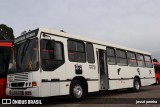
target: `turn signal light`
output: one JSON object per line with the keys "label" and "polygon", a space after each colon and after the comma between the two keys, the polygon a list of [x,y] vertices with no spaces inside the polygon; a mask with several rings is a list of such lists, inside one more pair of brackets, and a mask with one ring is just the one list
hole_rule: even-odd
{"label": "turn signal light", "polygon": [[37,86],[37,83],[36,82],[32,82],[32,87],[35,86]]}

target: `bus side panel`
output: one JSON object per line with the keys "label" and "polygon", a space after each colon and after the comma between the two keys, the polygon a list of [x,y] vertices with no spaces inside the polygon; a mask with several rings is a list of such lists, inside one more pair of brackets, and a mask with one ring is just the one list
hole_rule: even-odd
{"label": "bus side panel", "polygon": [[141,79],[142,78],[147,77],[147,71],[145,70],[148,70],[144,67],[139,67],[139,73],[138,73]]}
{"label": "bus side panel", "polygon": [[109,80],[109,90],[113,90],[118,88],[117,87],[118,80]]}
{"label": "bus side panel", "polygon": [[59,91],[60,95],[69,95],[70,87],[70,81],[66,81],[68,82],[60,82],[60,93]]}
{"label": "bus side panel", "polygon": [[127,66],[119,66],[118,64],[118,69],[120,69],[119,74],[119,76],[121,80],[118,81],[118,85],[117,88],[121,89],[122,88],[126,88],[133,87],[133,79],[132,78],[134,74],[134,69],[128,69],[131,67]]}
{"label": "bus side panel", "polygon": [[129,88],[133,87],[133,79],[130,79],[126,80],[109,80],[110,86],[112,88],[108,89],[110,90],[118,89]]}
{"label": "bus side panel", "polygon": [[[60,95],[60,82],[51,82],[50,86],[51,84],[50,88],[51,86],[51,92],[50,90],[51,95],[56,96],[56,95]],[[61,87],[61,89],[62,89],[62,88]]]}
{"label": "bus side panel", "polygon": [[99,91],[99,81],[88,81],[88,92],[92,92]]}
{"label": "bus side panel", "polygon": [[141,79],[141,84],[142,86],[146,86],[151,85],[155,83],[155,78],[152,78],[148,79]]}
{"label": "bus side panel", "polygon": [[41,87],[40,94],[41,92],[41,97],[44,97],[51,96],[51,92],[50,88],[51,84],[50,82],[43,82],[45,83],[41,83]]}
{"label": "bus side panel", "polygon": [[155,78],[155,73],[153,68],[140,68],[140,72],[141,84],[143,86],[151,85],[155,83],[155,79],[154,76]]}
{"label": "bus side panel", "polygon": [[123,80],[118,80],[118,89],[127,88],[132,88],[133,86],[133,79],[125,79]]}
{"label": "bus side panel", "polygon": [[109,81],[109,89],[117,89],[118,82],[117,78],[118,80],[119,76],[117,72],[117,70],[118,66],[116,65],[108,65],[108,75],[110,80]]}

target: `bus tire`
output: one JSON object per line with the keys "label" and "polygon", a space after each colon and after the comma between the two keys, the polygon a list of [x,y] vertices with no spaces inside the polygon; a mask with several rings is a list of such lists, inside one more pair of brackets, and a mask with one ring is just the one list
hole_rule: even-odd
{"label": "bus tire", "polygon": [[160,83],[159,79],[157,77],[156,81],[156,85],[159,85]]}
{"label": "bus tire", "polygon": [[138,78],[135,78],[133,84],[133,91],[136,92],[140,91],[141,86],[140,82]]}
{"label": "bus tire", "polygon": [[84,86],[81,81],[77,80],[75,80],[71,82],[70,91],[70,96],[72,101],[82,101],[80,100],[84,99],[85,93]]}

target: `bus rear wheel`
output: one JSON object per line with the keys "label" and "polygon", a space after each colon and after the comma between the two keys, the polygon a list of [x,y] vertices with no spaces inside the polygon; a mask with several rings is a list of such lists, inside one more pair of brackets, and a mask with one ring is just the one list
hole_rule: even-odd
{"label": "bus rear wheel", "polygon": [[133,84],[133,91],[136,92],[140,91],[141,84],[140,83],[139,79],[137,78],[135,78]]}
{"label": "bus rear wheel", "polygon": [[70,96],[72,101],[82,101],[80,100],[84,99],[85,91],[84,90],[84,86],[81,81],[77,80],[73,80],[75,81],[72,81],[70,88]]}

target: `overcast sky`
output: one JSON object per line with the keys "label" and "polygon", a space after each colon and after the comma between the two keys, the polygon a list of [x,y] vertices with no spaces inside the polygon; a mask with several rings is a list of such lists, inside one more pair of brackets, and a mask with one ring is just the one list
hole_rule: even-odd
{"label": "overcast sky", "polygon": [[8,26],[13,28],[16,37],[20,35],[22,31],[31,29],[31,30],[39,27],[43,27],[55,29],[59,30],[63,29],[65,31],[69,33],[85,36],[87,37],[104,41],[120,45],[145,51],[152,53],[154,58],[160,59],[160,4],[160,0],[0,0],[0,24],[5,24]]}

